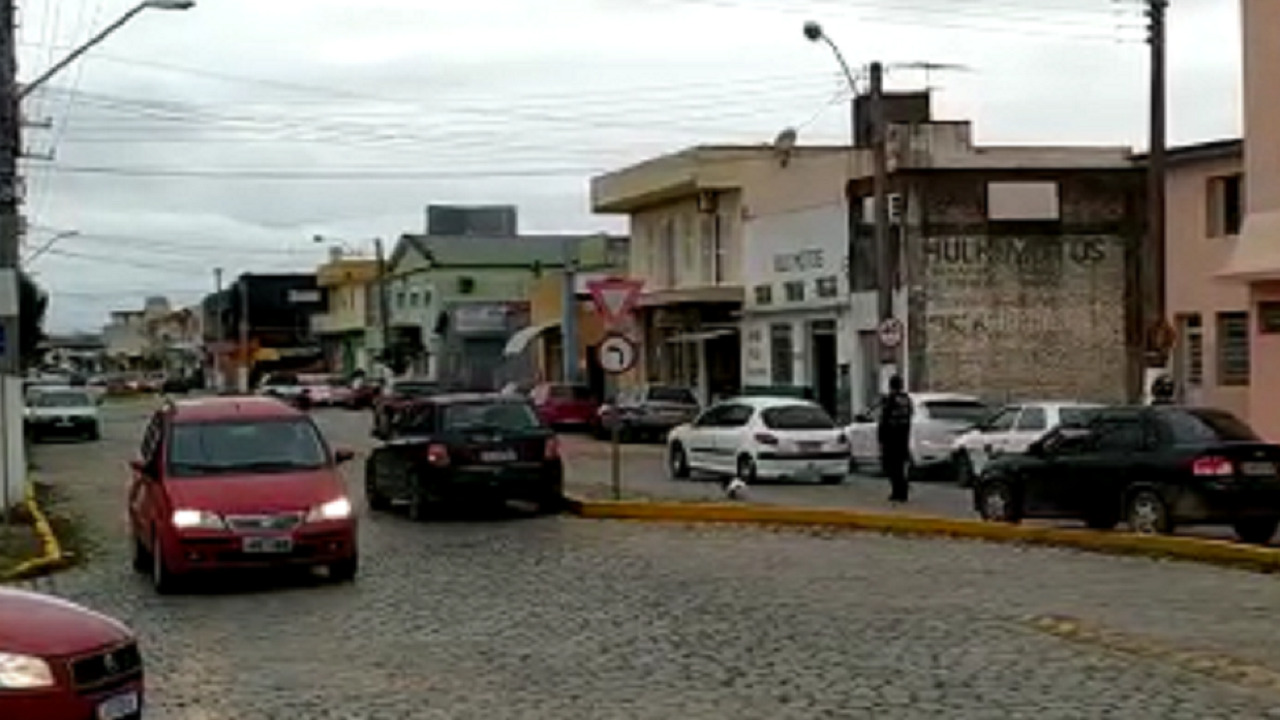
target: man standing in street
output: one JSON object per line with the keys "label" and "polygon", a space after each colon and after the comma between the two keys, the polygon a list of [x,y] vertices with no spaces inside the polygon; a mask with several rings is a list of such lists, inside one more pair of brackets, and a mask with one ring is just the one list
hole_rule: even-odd
{"label": "man standing in street", "polygon": [[882,400],[877,428],[882,468],[891,482],[890,502],[905,503],[909,498],[909,480],[906,475],[910,454],[910,440],[913,410],[912,401],[904,390],[904,384],[901,376],[895,375],[889,379],[889,392]]}

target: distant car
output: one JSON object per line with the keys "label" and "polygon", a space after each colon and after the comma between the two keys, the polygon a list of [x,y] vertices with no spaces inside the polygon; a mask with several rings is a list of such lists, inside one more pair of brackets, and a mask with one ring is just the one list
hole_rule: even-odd
{"label": "distant car", "polygon": [[544,423],[553,428],[588,428],[596,423],[599,404],[589,386],[563,383],[544,383],[536,386],[531,390],[530,395],[536,411]]}
{"label": "distant car", "polygon": [[321,374],[306,374],[297,376],[301,387],[301,393],[306,395],[311,405],[322,407],[333,407],[348,404],[350,393],[350,389],[339,376]]}
{"label": "distant car", "polygon": [[952,458],[957,482],[964,486],[970,485],[973,478],[980,474],[991,459],[1001,454],[1025,452],[1030,445],[1051,430],[1063,424],[1072,425],[1080,424],[1090,410],[1099,407],[1092,404],[1069,402],[1027,402],[1006,406],[956,439],[953,444]]}
{"label": "distant car", "polygon": [[397,419],[387,438],[366,460],[365,495],[371,509],[382,511],[403,504],[413,519],[425,518],[434,506],[459,501],[497,501],[518,500],[536,503],[542,511],[558,511],[563,503],[563,467],[555,434],[538,417],[526,398],[497,394],[444,394],[422,399]]}
{"label": "distant car", "polygon": [[382,392],[382,382],[375,379],[365,378],[357,382],[353,382],[350,393],[347,397],[346,407],[356,410],[371,408]]}
{"label": "distant car", "polygon": [[664,440],[671,429],[694,420],[702,408],[691,388],[659,385],[646,385],[637,388],[624,390],[618,394],[615,402],[602,405],[598,410],[593,429],[596,436],[602,439],[610,436],[616,427],[621,439],[626,440],[631,438]]}
{"label": "distant car", "polygon": [[1171,406],[1110,407],[1093,411],[1083,427],[1063,425],[1033,443],[1026,454],[997,456],[974,482],[973,503],[980,516],[989,521],[1017,522],[1025,518],[1079,518],[1095,529],[1108,529],[1123,521],[1138,533],[1169,533],[1179,525],[1231,525],[1241,541],[1267,544],[1280,526],[1280,445],[1263,442],[1246,424],[1223,410]]}
{"label": "distant car", "polygon": [[30,392],[25,413],[25,430],[32,443],[55,437],[97,440],[102,436],[98,401],[88,390],[77,388],[47,388]]}
{"label": "distant car", "polygon": [[413,378],[398,378],[383,386],[381,394],[373,401],[373,411],[374,415],[373,430],[374,437],[381,437],[389,433],[398,413],[414,404],[419,400],[440,394],[445,391],[441,383],[429,380]]}
{"label": "distant car", "polygon": [[698,472],[737,477],[747,483],[760,479],[792,479],[837,484],[846,479],[849,463],[849,444],[845,434],[818,404],[793,398],[741,397],[716,403],[690,423],[678,426],[670,432],[667,442],[667,458],[670,475],[676,479],[685,479]]}
{"label": "distant car", "polygon": [[332,451],[309,416],[282,402],[269,398],[217,397],[168,403],[153,415],[144,436],[138,458],[131,463],[133,476],[128,503],[135,570],[148,573],[158,593],[170,592],[192,574],[206,571],[295,566],[327,566],[331,580],[344,581],[355,577],[358,565],[356,517],[338,466],[354,457],[350,450]]}
{"label": "distant car", "polygon": [[[990,415],[991,408],[979,399],[968,395],[945,393],[912,393],[913,414],[910,444],[909,473],[914,475],[950,467],[954,441]],[[853,467],[855,471],[867,464],[880,471],[880,452],[877,428],[880,407],[879,402],[857,416],[847,430],[853,455]]]}
{"label": "distant car", "polygon": [[15,720],[140,720],[144,701],[144,677],[143,660],[133,633],[120,622],[60,598],[0,586],[0,718]]}
{"label": "distant car", "polygon": [[290,403],[296,403],[303,392],[303,387],[297,374],[284,372],[266,374],[259,383],[258,394],[277,398]]}

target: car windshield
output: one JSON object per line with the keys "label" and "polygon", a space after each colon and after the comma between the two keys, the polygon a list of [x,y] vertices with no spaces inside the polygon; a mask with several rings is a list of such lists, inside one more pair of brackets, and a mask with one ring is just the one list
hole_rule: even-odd
{"label": "car windshield", "polygon": [[262,385],[271,386],[291,386],[300,384],[296,376],[283,374],[274,374],[266,377]]}
{"label": "car windshield", "polygon": [[60,392],[38,391],[32,394],[32,403],[33,407],[52,408],[75,408],[91,406],[95,404],[88,394],[80,392]]}
{"label": "car windshield", "polygon": [[662,402],[683,404],[696,406],[697,402],[692,392],[688,388],[654,386],[649,388],[648,393],[648,400],[652,402]]}
{"label": "car windshield", "polygon": [[168,458],[171,475],[181,477],[201,476],[228,473],[259,473],[282,472],[321,468],[329,462],[325,446],[315,426],[306,419],[271,420],[176,424],[173,429],[169,445]]}
{"label": "car windshield", "polygon": [[479,402],[475,403],[462,403],[444,406],[442,413],[441,428],[447,431],[472,430],[495,430],[518,431],[540,428],[541,423],[533,409],[527,403],[517,402]]}
{"label": "car windshield", "polygon": [[398,395],[412,397],[424,397],[438,394],[439,390],[437,384],[422,382],[404,382],[402,383],[396,383],[393,387],[393,392]]}
{"label": "car windshield", "polygon": [[1223,411],[1203,409],[1196,409],[1169,413],[1165,418],[1176,444],[1195,444],[1225,442],[1255,442],[1260,440],[1259,436],[1246,424],[1231,414]]}
{"label": "car windshield", "polygon": [[761,414],[762,419],[766,427],[777,430],[819,430],[832,429],[836,427],[834,420],[820,407],[808,405],[789,405],[765,409]]}
{"label": "car windshield", "polygon": [[991,408],[979,402],[966,400],[935,400],[923,402],[929,417],[933,419],[949,422],[976,424],[981,422],[989,416]]}
{"label": "car windshield", "polygon": [[552,385],[549,389],[549,397],[556,399],[582,401],[591,399],[591,392],[589,387],[577,385]]}
{"label": "car windshield", "polygon": [[1084,407],[1064,407],[1059,410],[1059,424],[1064,427],[1083,427],[1087,425],[1096,409]]}

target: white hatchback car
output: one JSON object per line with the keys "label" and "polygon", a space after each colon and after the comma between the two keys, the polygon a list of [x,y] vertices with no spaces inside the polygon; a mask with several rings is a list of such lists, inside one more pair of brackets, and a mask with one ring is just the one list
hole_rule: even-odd
{"label": "white hatchback car", "polygon": [[736,477],[747,483],[757,479],[789,479],[819,481],[828,484],[838,484],[846,479],[849,461],[849,448],[847,438],[828,413],[816,404],[792,398],[742,397],[719,402],[700,414],[693,422],[678,426],[669,433],[667,443],[668,468],[673,479],[684,479],[697,472]]}
{"label": "white hatchback car", "polygon": [[[910,445],[910,470],[912,474],[945,465],[951,461],[953,440],[990,415],[991,407],[974,396],[945,393],[912,393],[913,412]],[[879,402],[858,416],[846,430],[849,436],[854,469],[864,464],[879,468],[880,456],[878,433]]]}
{"label": "white hatchback car", "polygon": [[1075,424],[1083,419],[1087,411],[1100,406],[1078,402],[1028,402],[1004,406],[988,419],[956,439],[951,450],[957,482],[968,486],[983,470],[991,459],[1001,454],[1026,452],[1030,445],[1051,430],[1062,424]]}

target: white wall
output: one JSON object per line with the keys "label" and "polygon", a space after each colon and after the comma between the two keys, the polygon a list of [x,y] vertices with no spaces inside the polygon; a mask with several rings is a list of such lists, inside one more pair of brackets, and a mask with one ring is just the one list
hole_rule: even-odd
{"label": "white wall", "polygon": [[746,292],[746,307],[749,312],[755,306],[755,287],[764,284],[773,284],[773,308],[786,306],[782,283],[797,280],[806,283],[806,298],[803,304],[795,303],[789,304],[799,307],[817,302],[830,303],[831,299],[817,299],[815,284],[818,278],[836,276],[838,284],[837,298],[847,297],[844,267],[847,246],[847,220],[845,206],[837,204],[803,209],[795,211],[752,218],[744,224],[743,282]]}

